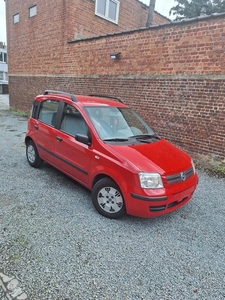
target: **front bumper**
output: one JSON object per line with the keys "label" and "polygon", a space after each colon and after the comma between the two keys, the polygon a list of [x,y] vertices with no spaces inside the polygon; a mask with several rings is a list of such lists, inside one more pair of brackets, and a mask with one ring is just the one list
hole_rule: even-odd
{"label": "front bumper", "polygon": [[146,218],[153,217],[169,213],[181,207],[191,200],[193,194],[196,189],[198,181],[198,177],[196,173],[188,182],[182,185],[176,184],[170,189],[165,188],[163,194],[159,195],[150,195],[150,193],[144,190],[140,190],[138,194],[136,190],[136,192],[132,192],[129,194],[128,201],[126,201],[126,208],[128,214]]}

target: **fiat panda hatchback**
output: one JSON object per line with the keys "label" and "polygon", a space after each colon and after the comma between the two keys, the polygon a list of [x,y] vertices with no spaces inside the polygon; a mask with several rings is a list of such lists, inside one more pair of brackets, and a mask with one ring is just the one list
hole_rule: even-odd
{"label": "fiat panda hatchback", "polygon": [[114,218],[120,218],[126,214],[142,217],[153,217],[172,212],[186,204],[192,197],[197,185],[198,179],[192,159],[187,154],[157,135],[132,109],[118,100],[100,96],[87,96],[75,95],[59,91],[46,90],[43,94],[36,97],[33,104],[31,115],[28,121],[28,125],[25,139],[27,160],[32,167],[39,167],[45,161],[72,178],[87,188],[92,191],[92,202],[97,211],[105,217]]}

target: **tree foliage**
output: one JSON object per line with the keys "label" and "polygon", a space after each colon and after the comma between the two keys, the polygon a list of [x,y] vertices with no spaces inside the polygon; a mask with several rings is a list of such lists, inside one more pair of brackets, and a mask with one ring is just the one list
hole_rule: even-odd
{"label": "tree foliage", "polygon": [[176,20],[180,20],[184,18],[194,18],[199,16],[201,11],[202,6],[204,5],[206,12],[207,15],[211,15],[213,13],[220,13],[225,12],[225,0],[176,0],[174,1],[178,4],[173,7],[172,7],[170,11],[170,15],[174,16]]}

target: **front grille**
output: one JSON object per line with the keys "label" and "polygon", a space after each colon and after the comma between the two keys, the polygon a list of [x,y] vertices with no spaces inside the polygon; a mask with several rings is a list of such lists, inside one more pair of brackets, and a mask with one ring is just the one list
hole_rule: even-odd
{"label": "front grille", "polygon": [[[181,172],[180,173],[169,176],[166,177],[168,184],[171,184],[183,181],[192,176],[194,174],[194,170],[192,166],[191,168],[185,171]],[[185,179],[184,178],[185,176]]]}

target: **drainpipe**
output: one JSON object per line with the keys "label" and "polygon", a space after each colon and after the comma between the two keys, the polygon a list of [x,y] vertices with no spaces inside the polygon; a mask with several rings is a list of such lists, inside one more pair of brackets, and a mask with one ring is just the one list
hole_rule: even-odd
{"label": "drainpipe", "polygon": [[148,17],[146,25],[146,27],[150,27],[151,26],[153,22],[153,18],[154,14],[155,4],[156,0],[150,0],[150,3],[148,13]]}

